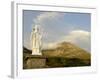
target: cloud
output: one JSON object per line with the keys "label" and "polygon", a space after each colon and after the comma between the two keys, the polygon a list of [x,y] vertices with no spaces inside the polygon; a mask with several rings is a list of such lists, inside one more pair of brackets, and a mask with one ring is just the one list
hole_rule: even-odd
{"label": "cloud", "polygon": [[45,43],[41,46],[44,46],[41,48],[46,49],[53,49],[57,47],[58,45],[58,43],[56,42],[48,42],[50,43]]}
{"label": "cloud", "polygon": [[45,12],[43,13],[39,15],[38,15],[36,19],[34,19],[35,24],[40,24],[40,25],[44,23],[49,20],[53,20],[56,19],[61,16],[59,13],[53,12]]}

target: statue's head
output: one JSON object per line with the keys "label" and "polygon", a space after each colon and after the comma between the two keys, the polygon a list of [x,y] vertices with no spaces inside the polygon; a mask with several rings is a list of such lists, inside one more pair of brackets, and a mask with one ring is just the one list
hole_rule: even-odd
{"label": "statue's head", "polygon": [[39,32],[39,28],[38,25],[35,25],[35,27],[33,29],[34,32]]}

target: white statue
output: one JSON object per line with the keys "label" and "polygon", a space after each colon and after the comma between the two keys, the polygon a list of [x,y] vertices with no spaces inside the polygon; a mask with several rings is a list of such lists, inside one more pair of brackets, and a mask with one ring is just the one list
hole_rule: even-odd
{"label": "white statue", "polygon": [[31,41],[32,51],[32,55],[42,55],[41,50],[41,40],[42,36],[40,34],[39,29],[39,25],[35,25],[35,26],[32,31],[31,34]]}

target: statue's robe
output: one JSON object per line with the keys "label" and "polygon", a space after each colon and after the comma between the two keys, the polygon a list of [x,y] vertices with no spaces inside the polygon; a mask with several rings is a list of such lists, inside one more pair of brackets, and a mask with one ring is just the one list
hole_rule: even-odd
{"label": "statue's robe", "polygon": [[41,37],[39,33],[40,32],[32,32],[32,36],[31,34],[32,40],[31,39],[32,43],[32,55],[41,55],[41,50],[40,52],[41,46]]}

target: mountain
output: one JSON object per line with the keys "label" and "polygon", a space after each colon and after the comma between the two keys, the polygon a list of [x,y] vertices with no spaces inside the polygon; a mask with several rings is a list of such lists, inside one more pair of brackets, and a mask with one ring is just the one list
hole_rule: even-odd
{"label": "mountain", "polygon": [[50,56],[56,56],[60,57],[73,58],[86,59],[90,59],[91,56],[90,53],[76,46],[75,45],[68,42],[61,42],[63,43],[59,43],[57,48],[53,49],[51,49],[43,50],[42,54],[43,52],[43,55]]}
{"label": "mountain", "polygon": [[47,65],[51,67],[63,67],[61,66],[66,67],[70,67],[85,66],[90,66],[91,64],[91,54],[88,52],[80,48],[75,45],[68,42],[61,42],[63,43],[59,43],[57,47],[53,49],[47,49],[42,51],[42,54],[45,56],[49,56],[49,58],[47,58]]}

